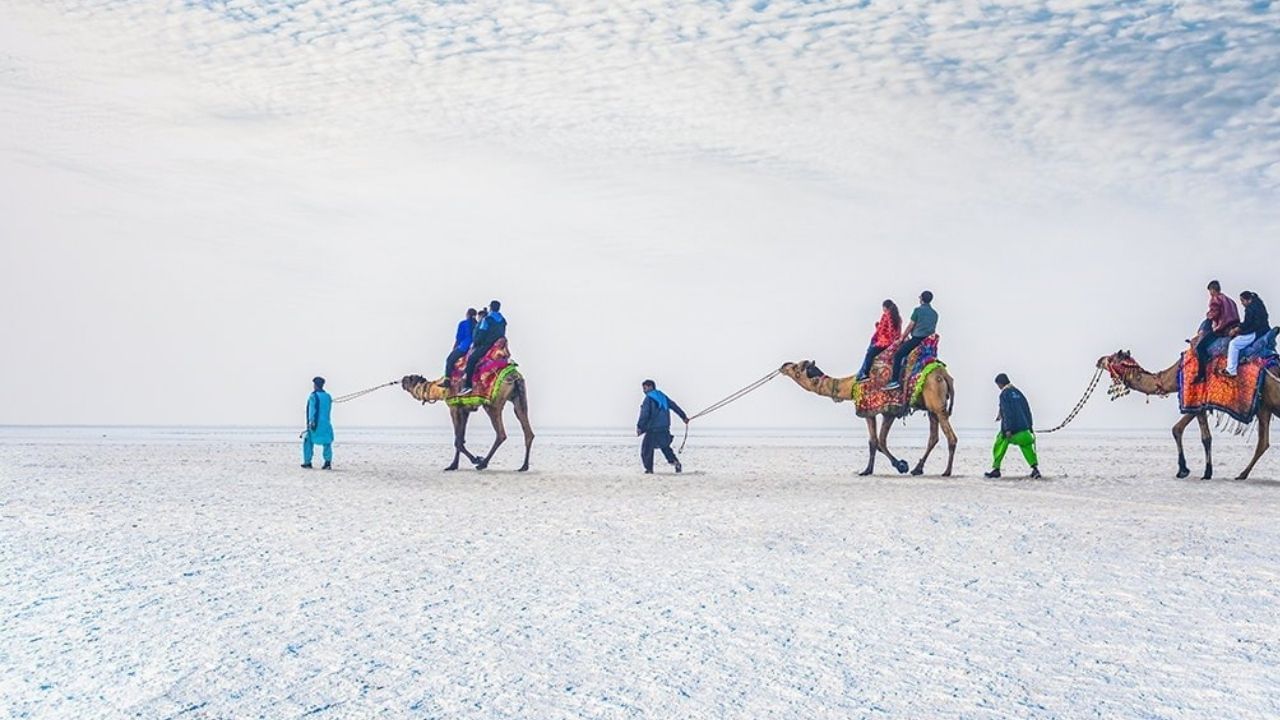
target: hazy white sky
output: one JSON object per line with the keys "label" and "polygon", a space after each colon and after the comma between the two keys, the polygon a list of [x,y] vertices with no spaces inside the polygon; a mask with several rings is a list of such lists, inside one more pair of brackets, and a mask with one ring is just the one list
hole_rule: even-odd
{"label": "hazy white sky", "polygon": [[[1206,280],[1280,299],[1280,203],[1280,8],[1268,3],[1123,3],[501,2],[9,0],[0,14],[0,423],[297,424],[314,373],[337,395],[410,373],[437,374],[462,310],[495,297],[504,300],[513,349],[528,378],[537,425],[626,425],[634,421],[641,379],[650,375],[691,411],[791,360],[812,359],[834,374],[854,371],[885,296],[909,309],[921,288],[936,292],[944,357],[958,379],[957,423],[985,427],[994,413],[994,373],[1006,370],[1028,393],[1040,418],[1056,421],[1077,399],[1097,357],[1124,346],[1153,368],[1171,364],[1203,311]],[[779,381],[713,418],[717,424],[775,426],[853,424],[852,412]],[[445,413],[390,390],[341,408],[338,424],[446,424]],[[1172,423],[1176,403],[1108,402],[1100,396],[1079,421],[1092,427]]]}

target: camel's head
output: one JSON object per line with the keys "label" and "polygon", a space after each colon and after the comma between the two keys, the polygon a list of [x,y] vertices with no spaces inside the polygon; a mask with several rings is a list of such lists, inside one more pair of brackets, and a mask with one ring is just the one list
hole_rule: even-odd
{"label": "camel's head", "polygon": [[446,394],[445,389],[437,382],[416,374],[404,376],[401,382],[402,388],[414,397],[424,403],[433,402],[444,399]]}
{"label": "camel's head", "polygon": [[1134,375],[1143,370],[1128,350],[1121,350],[1111,355],[1100,358],[1097,363],[1097,367],[1108,372],[1112,382],[1109,394],[1113,400],[1128,394],[1130,389],[1130,382]]}
{"label": "camel's head", "polygon": [[821,377],[825,375],[816,364],[808,360],[804,360],[796,363],[786,363],[780,367],[780,372],[799,383],[804,384]]}
{"label": "camel's head", "polygon": [[1113,378],[1119,379],[1124,377],[1130,373],[1133,369],[1138,369],[1138,364],[1132,357],[1131,353],[1126,350],[1120,350],[1110,355],[1100,358],[1097,362],[1096,367],[1108,371]]}

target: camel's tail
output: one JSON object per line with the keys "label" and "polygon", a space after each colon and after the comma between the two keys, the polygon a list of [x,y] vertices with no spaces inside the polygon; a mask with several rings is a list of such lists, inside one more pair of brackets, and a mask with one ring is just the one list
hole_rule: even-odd
{"label": "camel's tail", "polygon": [[947,386],[947,392],[946,413],[949,418],[952,414],[955,397],[955,391],[954,380],[950,374],[946,372],[945,379]]}

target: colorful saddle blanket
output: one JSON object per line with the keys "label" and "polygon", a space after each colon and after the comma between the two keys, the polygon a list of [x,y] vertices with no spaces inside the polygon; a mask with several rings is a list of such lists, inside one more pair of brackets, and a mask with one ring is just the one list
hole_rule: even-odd
{"label": "colorful saddle blanket", "polygon": [[451,390],[446,399],[446,404],[453,406],[476,406],[484,404],[493,399],[500,382],[515,365],[511,360],[507,341],[505,337],[498,339],[486,352],[477,365],[473,380],[473,392],[466,395],[455,394],[463,385],[466,366],[469,356],[461,358],[455,365],[450,377]]}
{"label": "colorful saddle blanket", "polygon": [[1179,407],[1184,414],[1211,411],[1224,412],[1239,422],[1247,424],[1253,421],[1260,403],[1266,372],[1280,370],[1280,358],[1276,352],[1277,329],[1273,329],[1242,352],[1236,378],[1224,377],[1217,373],[1226,367],[1226,349],[1229,339],[1224,337],[1210,345],[1210,358],[1204,383],[1191,383],[1198,371],[1199,366],[1193,345],[1184,353],[1178,377]]}
{"label": "colorful saddle blanket", "polygon": [[945,366],[938,358],[939,336],[935,334],[925,339],[905,360],[901,389],[886,390],[892,374],[892,359],[902,341],[897,342],[884,350],[874,359],[867,381],[855,385],[852,399],[859,417],[870,417],[882,414],[900,418],[910,414],[918,402],[928,376],[937,369]]}

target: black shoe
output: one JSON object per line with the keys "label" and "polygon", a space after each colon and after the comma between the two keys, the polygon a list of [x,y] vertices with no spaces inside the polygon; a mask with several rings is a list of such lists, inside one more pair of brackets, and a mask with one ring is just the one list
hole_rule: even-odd
{"label": "black shoe", "polygon": [[1038,479],[1042,478],[1041,472],[1039,471],[1038,466],[1033,466],[1029,477],[1032,479]]}
{"label": "black shoe", "polygon": [[451,381],[447,377],[440,382],[440,386],[444,389],[450,389],[451,385]]}
{"label": "black shoe", "polygon": [[313,469],[313,465],[310,463],[302,463],[300,467],[304,469]]}
{"label": "black shoe", "polygon": [[460,395],[469,395],[474,391],[473,387],[469,386],[465,386],[457,393]]}
{"label": "black shoe", "polygon": [[892,381],[886,385],[884,389],[888,391],[896,390],[901,388],[901,383],[897,381]]}
{"label": "black shoe", "polygon": [[1002,477],[1000,469],[994,469],[984,474],[984,477],[992,479],[1000,478]]}
{"label": "black shoe", "polygon": [[676,473],[682,473],[682,464],[678,459],[674,464],[674,469]]}
{"label": "black shoe", "polygon": [[653,474],[653,470],[646,470],[645,469],[644,474]]}
{"label": "black shoe", "polygon": [[322,467],[322,469],[326,470],[330,470],[332,469],[331,462],[325,462]]}

